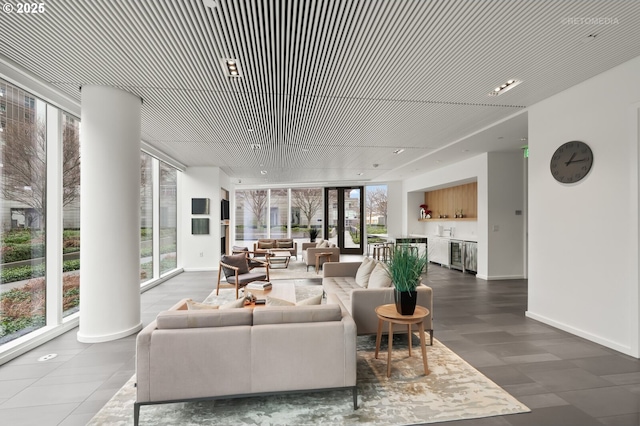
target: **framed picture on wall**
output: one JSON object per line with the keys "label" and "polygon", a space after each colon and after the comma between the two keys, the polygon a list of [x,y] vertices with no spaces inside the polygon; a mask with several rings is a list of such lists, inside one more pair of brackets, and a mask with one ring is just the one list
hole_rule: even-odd
{"label": "framed picture on wall", "polygon": [[195,235],[207,235],[210,233],[209,228],[209,219],[207,218],[192,218],[192,234]]}
{"label": "framed picture on wall", "polygon": [[209,214],[209,208],[210,202],[209,198],[192,198],[192,214]]}

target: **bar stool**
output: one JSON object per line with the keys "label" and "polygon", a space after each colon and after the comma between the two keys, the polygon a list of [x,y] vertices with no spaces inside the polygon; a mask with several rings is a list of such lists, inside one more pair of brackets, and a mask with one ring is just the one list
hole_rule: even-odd
{"label": "bar stool", "polygon": [[412,255],[416,256],[416,258],[419,254],[419,249],[416,245],[410,244],[398,244],[398,246],[402,249],[406,249],[410,251]]}
{"label": "bar stool", "polygon": [[391,256],[391,248],[389,244],[387,243],[376,243],[373,247],[373,259],[387,261],[388,257],[390,258]]}

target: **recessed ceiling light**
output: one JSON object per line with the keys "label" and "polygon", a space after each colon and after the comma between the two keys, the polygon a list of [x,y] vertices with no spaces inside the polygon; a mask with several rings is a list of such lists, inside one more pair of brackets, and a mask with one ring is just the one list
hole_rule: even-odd
{"label": "recessed ceiling light", "polygon": [[405,151],[405,149],[396,149],[398,150],[394,150],[393,153],[396,154],[396,155],[401,153]]}
{"label": "recessed ceiling light", "polygon": [[237,59],[228,58],[224,58],[220,61],[222,61],[225,72],[228,77],[242,77],[240,70],[239,63]]}
{"label": "recessed ceiling light", "polygon": [[218,5],[216,1],[212,0],[203,0],[204,7],[205,6],[211,8],[217,8]]}
{"label": "recessed ceiling light", "polygon": [[259,150],[261,149],[261,145],[259,144],[251,144],[252,151],[253,150]]}
{"label": "recessed ceiling light", "polygon": [[304,152],[309,152],[309,149],[307,148],[302,148],[301,151]]}
{"label": "recessed ceiling light", "polygon": [[250,128],[249,127],[248,132],[252,133],[250,132],[254,132],[254,129]]}
{"label": "recessed ceiling light", "polygon": [[504,83],[494,89],[493,90],[493,91],[489,93],[489,96],[497,96],[502,94],[516,86],[522,82],[514,79],[511,79]]}
{"label": "recessed ceiling light", "polygon": [[259,172],[263,175],[266,175],[267,173],[267,171],[266,170],[262,170]]}
{"label": "recessed ceiling light", "polygon": [[358,176],[361,176],[365,173],[362,172],[357,173]]}
{"label": "recessed ceiling light", "polygon": [[528,138],[524,137],[519,140],[523,141],[527,141],[527,139]]}

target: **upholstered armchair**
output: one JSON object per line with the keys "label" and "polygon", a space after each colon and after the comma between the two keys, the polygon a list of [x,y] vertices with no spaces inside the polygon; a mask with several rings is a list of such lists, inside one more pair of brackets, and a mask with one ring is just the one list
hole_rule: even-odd
{"label": "upholstered armchair", "polygon": [[223,255],[220,261],[218,273],[218,278],[216,294],[218,295],[220,287],[222,272],[225,275],[227,283],[235,285],[236,299],[239,297],[239,288],[243,287],[252,282],[264,280],[269,281],[269,265],[266,261],[254,260],[261,263],[266,270],[266,273],[255,272],[251,272],[249,266],[247,256],[243,253],[229,255]]}

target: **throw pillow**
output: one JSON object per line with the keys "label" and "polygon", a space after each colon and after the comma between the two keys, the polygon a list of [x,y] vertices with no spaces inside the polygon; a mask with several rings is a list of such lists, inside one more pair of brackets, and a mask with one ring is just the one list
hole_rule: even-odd
{"label": "throw pillow", "polygon": [[325,241],[321,238],[320,238],[316,240],[316,248],[322,247],[321,246],[321,244]]}
{"label": "throw pillow", "polygon": [[240,246],[232,246],[232,252],[235,252],[248,251],[248,247]]}
{"label": "throw pillow", "polygon": [[187,305],[187,309],[190,310],[205,310],[218,309],[219,307],[220,306],[214,305],[212,305],[199,302],[196,302],[191,299],[186,300]]}
{"label": "throw pillow", "polygon": [[384,288],[391,287],[392,281],[388,274],[387,269],[384,263],[378,262],[371,273],[368,283],[368,288]]}
{"label": "throw pillow", "polygon": [[329,247],[329,241],[325,240],[323,241],[322,242],[318,247],[321,248],[325,248]]}
{"label": "throw pillow", "polygon": [[322,301],[322,294],[318,294],[320,295],[310,297],[310,298],[305,299],[296,303],[296,306],[315,305],[320,305]]}
{"label": "throw pillow", "polygon": [[272,242],[258,242],[258,248],[263,249],[270,249],[274,248]]}
{"label": "throw pillow", "polygon": [[355,278],[356,283],[361,287],[366,288],[368,287],[368,284],[371,274],[375,267],[377,263],[368,257],[364,257],[362,263],[358,269]]}
{"label": "throw pillow", "polygon": [[238,299],[228,302],[225,303],[219,306],[219,309],[243,308],[244,306],[245,299],[242,297]]}
{"label": "throw pillow", "polygon": [[275,244],[277,244],[277,248],[293,248],[293,242],[291,241],[279,241]]}
{"label": "throw pillow", "polygon": [[295,304],[291,302],[281,299],[273,297],[267,296],[266,297],[266,305],[269,306],[294,306]]}
{"label": "throw pillow", "polygon": [[[221,258],[221,262],[225,263],[231,266],[239,267],[238,274],[245,274],[249,272],[247,260],[245,254],[240,253],[233,255],[223,255]],[[235,276],[235,271],[229,268],[223,267],[223,270],[226,277]]]}

